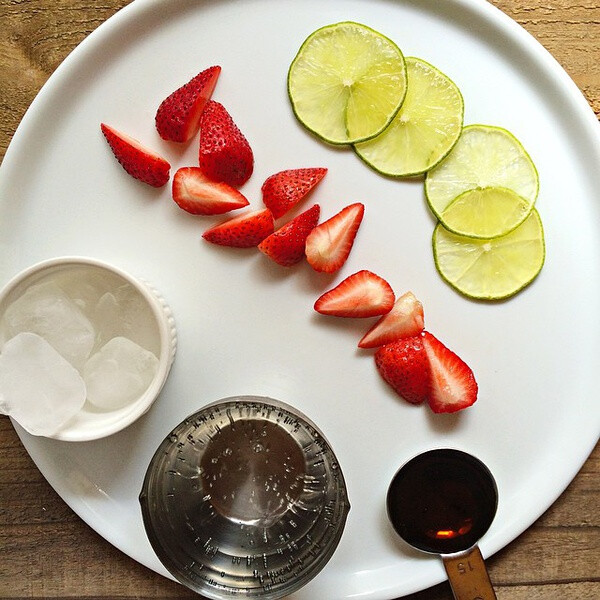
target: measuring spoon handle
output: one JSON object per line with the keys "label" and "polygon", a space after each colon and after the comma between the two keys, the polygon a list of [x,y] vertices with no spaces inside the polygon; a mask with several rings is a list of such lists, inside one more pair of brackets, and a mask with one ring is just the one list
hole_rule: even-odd
{"label": "measuring spoon handle", "polygon": [[475,546],[471,549],[459,554],[442,556],[443,561],[454,596],[455,600],[496,600],[496,596],[494,591],[482,556],[478,546]]}

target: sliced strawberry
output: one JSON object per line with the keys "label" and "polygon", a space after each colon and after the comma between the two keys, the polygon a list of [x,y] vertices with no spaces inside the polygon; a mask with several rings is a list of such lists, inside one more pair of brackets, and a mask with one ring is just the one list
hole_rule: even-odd
{"label": "sliced strawberry", "polygon": [[129,175],[153,187],[161,187],[169,181],[170,164],[162,157],[143,146],[140,142],[108,125],[101,123],[101,129],[116,158]]}
{"label": "sliced strawberry", "polygon": [[173,179],[172,190],[173,199],[183,210],[196,215],[211,215],[222,214],[246,206],[250,203],[238,190],[223,182],[216,182],[209,179],[205,176],[199,167],[183,167],[176,172]]}
{"label": "sliced strawberry", "polygon": [[213,66],[201,72],[184,85],[173,92],[160,104],[155,117],[156,128],[161,138],[176,142],[185,142],[191,139],[198,130],[202,113],[214,90],[221,70],[221,66]]}
{"label": "sliced strawberry", "polygon": [[412,292],[408,292],[399,297],[390,312],[389,312],[379,319],[363,337],[357,345],[361,348],[372,348],[384,345],[401,338],[414,336],[422,332],[424,327],[424,320],[423,307],[420,301],[416,298]]}
{"label": "sliced strawberry", "polygon": [[238,187],[245,183],[251,176],[254,162],[253,153],[247,140],[241,132],[223,105],[215,101],[210,100],[206,105],[201,116],[200,126],[199,165],[203,172],[210,178],[216,181],[223,181],[234,187]]}
{"label": "sliced strawberry", "polygon": [[209,242],[220,245],[233,247],[244,248],[255,247],[264,239],[272,233],[274,229],[274,221],[271,212],[267,209],[261,209],[244,213],[210,228],[204,232],[202,237]]}
{"label": "sliced strawberry", "polygon": [[334,288],[325,293],[315,302],[314,309],[321,314],[343,317],[367,317],[381,315],[389,312],[393,305],[395,298],[392,288],[383,278],[367,270],[362,270],[346,278]]}
{"label": "sliced strawberry", "polygon": [[352,248],[358,230],[362,221],[364,213],[364,204],[356,203],[346,207],[334,216],[315,227],[308,237],[306,243],[306,256],[309,263],[316,271],[332,273],[340,269],[347,259]]}
{"label": "sliced strawberry", "polygon": [[320,205],[316,204],[309,209],[299,215],[284,225],[261,242],[258,246],[259,250],[281,266],[291,266],[301,261],[305,254],[305,244],[307,236],[314,228],[318,222],[320,211]]}
{"label": "sliced strawberry", "polygon": [[281,217],[293,207],[306,197],[309,192],[321,181],[327,172],[327,168],[302,168],[281,171],[267,178],[261,188],[263,200],[266,207],[270,209],[276,219]]}
{"label": "sliced strawberry", "polygon": [[423,338],[423,344],[429,360],[431,376],[429,398],[429,405],[434,413],[452,413],[471,406],[477,399],[478,387],[473,372],[467,364],[430,333],[424,331]]}
{"label": "sliced strawberry", "polygon": [[406,337],[385,345],[378,349],[375,355],[376,366],[383,379],[403,398],[410,403],[419,404],[428,399],[430,388],[430,373],[429,360],[424,346],[422,334],[417,336]]}

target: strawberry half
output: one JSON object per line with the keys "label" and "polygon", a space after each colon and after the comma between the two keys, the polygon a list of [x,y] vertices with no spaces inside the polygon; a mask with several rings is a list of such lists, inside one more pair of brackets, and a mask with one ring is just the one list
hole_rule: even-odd
{"label": "strawberry half", "polygon": [[358,343],[359,348],[372,348],[384,345],[404,337],[409,337],[417,335],[423,331],[424,327],[424,320],[423,307],[420,301],[411,292],[407,292],[397,299],[392,309],[374,324]]}
{"label": "strawberry half", "polygon": [[364,213],[364,204],[356,203],[346,207],[334,216],[315,227],[306,240],[306,256],[309,263],[316,271],[330,273],[337,272],[346,261],[352,248],[358,230],[362,221]]}
{"label": "strawberry half", "polygon": [[249,179],[253,171],[254,158],[252,150],[247,140],[237,126],[223,105],[215,101],[210,100],[206,105],[201,116],[200,125],[199,166],[208,177],[216,181],[223,181],[234,187],[239,187]]}
{"label": "strawberry half", "polygon": [[221,71],[221,66],[213,66],[201,72],[184,85],[173,92],[160,104],[155,117],[156,128],[162,139],[177,142],[185,142],[191,139],[198,130],[202,113],[214,90]]}
{"label": "strawberry half", "polygon": [[318,222],[320,211],[319,205],[315,204],[309,209],[305,211],[284,225],[261,242],[258,246],[259,250],[281,266],[291,266],[301,261],[305,254],[305,243],[308,235]]}
{"label": "strawberry half", "polygon": [[467,364],[430,333],[424,331],[423,338],[423,344],[428,357],[431,375],[430,379],[429,406],[436,413],[452,413],[471,406],[477,399],[478,387],[473,372]]}
{"label": "strawberry half", "polygon": [[419,404],[429,399],[430,383],[430,371],[429,360],[425,348],[422,334],[401,339],[380,347],[375,354],[375,364],[381,376],[402,398],[413,404]]}
{"label": "strawberry half", "polygon": [[275,219],[280,218],[294,206],[307,196],[307,195],[323,178],[327,172],[327,168],[300,168],[281,171],[267,178],[261,188],[263,201],[266,207],[270,209]]}
{"label": "strawberry half", "polygon": [[367,270],[362,270],[346,278],[334,288],[325,293],[315,302],[314,309],[321,314],[343,317],[368,317],[381,315],[389,312],[393,305],[395,298],[392,288],[383,278]]}
{"label": "strawberry half", "polygon": [[207,178],[199,167],[182,167],[175,173],[172,185],[172,197],[179,207],[192,214],[199,215],[211,215],[222,214],[246,206],[250,203],[238,190],[223,182],[215,182]]}
{"label": "strawberry half", "polygon": [[162,157],[146,148],[137,140],[120,132],[108,125],[101,123],[101,129],[114,155],[127,173],[136,179],[154,187],[161,187],[168,182],[170,174],[170,164]]}
{"label": "strawberry half", "polygon": [[204,232],[202,237],[207,241],[219,245],[242,248],[255,247],[264,239],[272,233],[274,229],[274,221],[271,212],[267,209],[262,209],[244,213],[210,228]]}

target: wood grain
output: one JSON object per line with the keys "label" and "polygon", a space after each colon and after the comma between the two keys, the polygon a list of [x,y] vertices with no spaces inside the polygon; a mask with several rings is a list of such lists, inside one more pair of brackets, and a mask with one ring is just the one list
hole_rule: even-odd
{"label": "wood grain", "polygon": [[[70,510],[43,478],[21,445],[8,419],[0,417],[0,598],[115,599],[198,598],[182,587],[153,573],[121,553],[93,531]],[[600,446],[597,447],[564,494],[536,523],[515,541],[487,562],[499,600],[598,600],[600,596]],[[25,111],[43,84],[69,52],[94,29],[128,2],[120,0],[0,0],[0,160],[4,154]],[[495,5],[522,25],[549,50],[575,81],[596,113],[600,118],[600,0],[492,0]],[[446,583],[409,596],[408,600],[451,600],[452,594]]]}

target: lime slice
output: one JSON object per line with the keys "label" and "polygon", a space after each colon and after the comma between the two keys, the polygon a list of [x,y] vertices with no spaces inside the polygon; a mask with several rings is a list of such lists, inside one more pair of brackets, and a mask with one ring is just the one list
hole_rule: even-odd
{"label": "lime slice", "polygon": [[319,28],[305,40],[293,61],[288,72],[288,92],[295,115],[303,125],[325,141],[334,144],[350,144],[373,137],[381,132],[392,120],[402,103],[406,92],[406,66],[402,52],[395,43],[369,27],[353,22],[343,22]]}
{"label": "lime slice", "polygon": [[447,157],[427,174],[425,181],[425,191],[427,200],[433,213],[444,223],[443,213],[452,201],[465,191],[478,188],[499,187],[510,189],[533,205],[537,197],[539,184],[537,171],[531,159],[519,141],[508,131],[498,127],[482,125],[470,125],[464,128],[457,142]]}
{"label": "lime slice", "polygon": [[479,299],[496,300],[512,296],[529,284],[537,275],[543,266],[545,255],[545,248],[542,224],[537,211],[533,209],[530,214],[522,224],[506,235],[490,239],[479,239],[459,236],[447,230],[441,223],[436,226],[433,236],[433,248],[435,264],[441,276],[454,288],[466,296]]}
{"label": "lime slice", "polygon": [[511,231],[525,220],[533,208],[531,203],[508,188],[493,187],[477,188],[462,193],[443,211],[441,218],[444,226],[449,230],[460,235],[479,238],[490,238],[502,236]]}
{"label": "lime slice", "polygon": [[418,58],[406,57],[408,87],[405,99],[399,111],[389,126],[379,135],[365,142],[359,143],[354,146],[356,152],[365,162],[377,171],[388,176],[412,176],[426,172],[442,160],[455,144],[462,130],[464,107],[462,95],[454,82],[433,66]]}

